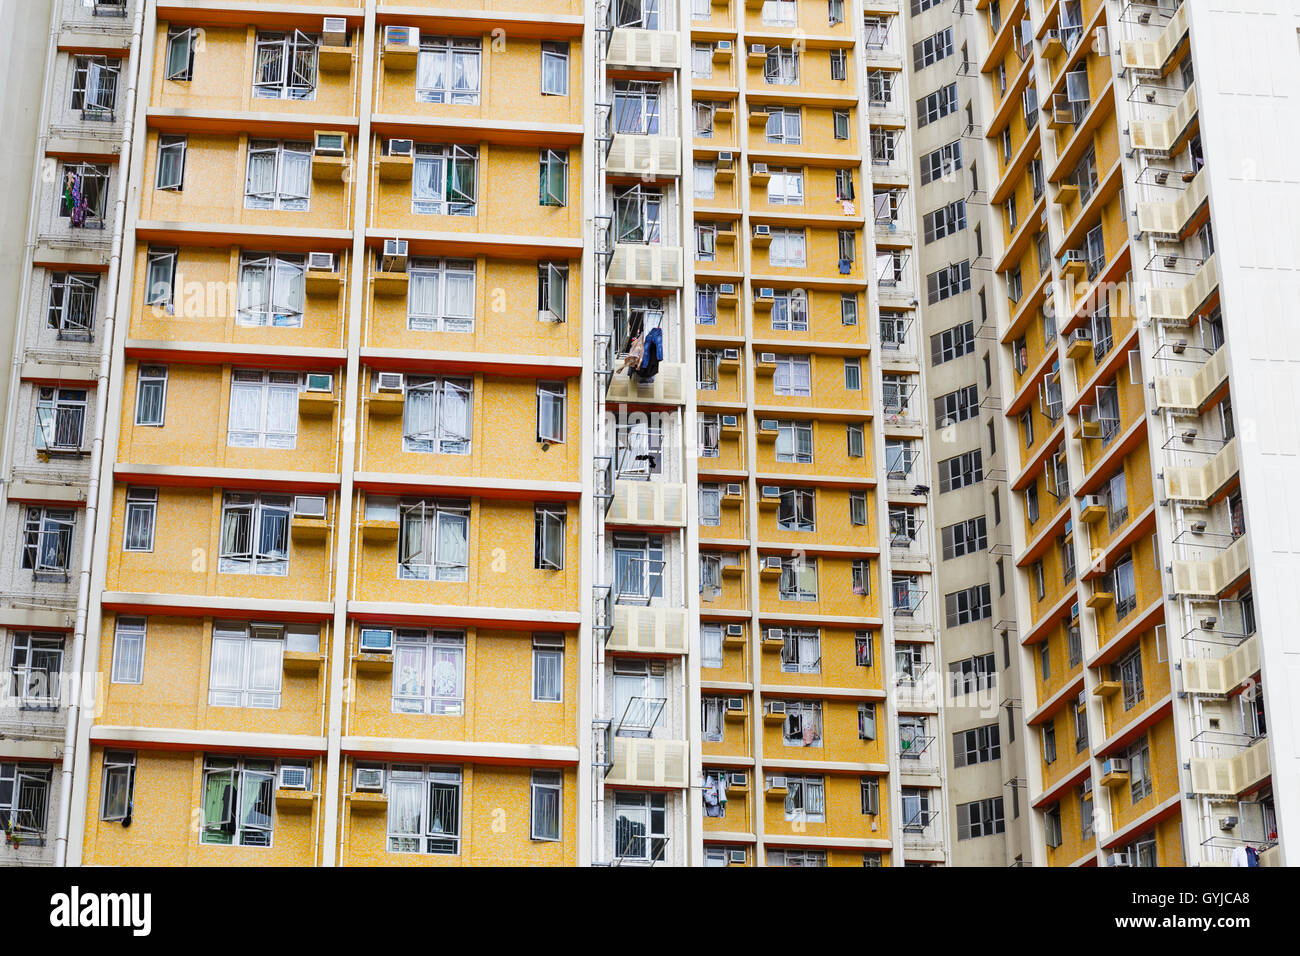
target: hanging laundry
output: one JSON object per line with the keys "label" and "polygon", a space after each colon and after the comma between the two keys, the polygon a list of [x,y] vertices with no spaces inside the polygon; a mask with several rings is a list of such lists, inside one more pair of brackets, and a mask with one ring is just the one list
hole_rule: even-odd
{"label": "hanging laundry", "polygon": [[1258,852],[1254,846],[1246,846],[1247,864],[1250,867],[1259,867],[1259,857]]}
{"label": "hanging laundry", "polygon": [[634,376],[640,368],[644,349],[644,339],[638,334],[629,342],[628,351],[623,360],[623,364],[620,371],[626,370],[630,376]]}
{"label": "hanging laundry", "polygon": [[663,342],[662,331],[658,326],[649,330],[645,336],[644,352],[637,377],[642,384],[647,384],[653,382],[663,357]]}
{"label": "hanging laundry", "polygon": [[1233,848],[1230,860],[1230,865],[1234,867],[1246,867],[1250,865],[1246,846],[1238,846]]}

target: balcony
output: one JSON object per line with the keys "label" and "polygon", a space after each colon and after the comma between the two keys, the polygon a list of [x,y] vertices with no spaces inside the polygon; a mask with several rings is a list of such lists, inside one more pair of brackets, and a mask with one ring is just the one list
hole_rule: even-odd
{"label": "balcony", "polygon": [[660,787],[685,788],[688,781],[688,742],[679,740],[656,740],[615,736],[612,740],[612,765],[605,779],[607,786]]}
{"label": "balcony", "polygon": [[1188,503],[1205,504],[1224,487],[1238,471],[1239,467],[1236,443],[1234,438],[1226,444],[1210,461],[1199,467],[1167,467],[1164,471],[1165,493],[1169,499]]}
{"label": "balcony", "polygon": [[1208,199],[1208,178],[1202,169],[1183,192],[1173,202],[1147,202],[1137,204],[1138,229],[1144,234],[1173,239],[1181,235],[1190,223],[1192,218]]}
{"label": "balcony", "polygon": [[1184,658],[1181,662],[1183,689],[1186,693],[1215,697],[1226,697],[1252,677],[1260,668],[1259,638],[1251,637],[1222,657],[1216,658]]}
{"label": "balcony", "polygon": [[1129,129],[1133,148],[1168,154],[1173,150],[1197,114],[1198,110],[1195,87],[1191,86],[1170,114],[1162,120],[1134,121]]}
{"label": "balcony", "polygon": [[1192,758],[1190,762],[1191,790],[1195,794],[1213,796],[1236,796],[1260,783],[1271,775],[1271,761],[1266,738],[1260,738],[1231,758]]}
{"label": "balcony", "polygon": [[681,173],[680,140],[674,137],[615,132],[606,161],[606,172],[614,175],[639,176],[651,180],[680,177]]}
{"label": "balcony", "polygon": [[681,363],[665,363],[660,364],[658,372],[652,382],[643,383],[624,373],[616,373],[611,376],[605,400],[611,403],[650,404],[666,404],[681,405],[684,401],[684,383],[686,379],[686,366]]}
{"label": "balcony", "polygon": [[662,288],[677,288],[682,285],[682,248],[648,244],[616,243],[614,248],[605,280],[609,285]]}
{"label": "balcony", "polygon": [[656,481],[621,481],[615,481],[613,501],[606,519],[608,525],[657,527],[682,526],[684,521],[685,486],[681,484]]}
{"label": "balcony", "polygon": [[684,608],[636,607],[617,605],[613,607],[613,628],[606,647],[612,651],[631,653],[677,655],[687,653],[686,614]]}
{"label": "balcony", "polygon": [[1157,38],[1149,41],[1125,41],[1122,45],[1122,62],[1124,69],[1146,73],[1163,74],[1167,65],[1181,44],[1182,39],[1189,30],[1187,6],[1181,6]]}
{"label": "balcony", "polygon": [[1156,405],[1160,408],[1194,413],[1198,412],[1215,392],[1228,380],[1227,348],[1220,348],[1191,376],[1155,376],[1154,383]]}
{"label": "balcony", "polygon": [[1203,303],[1207,301],[1219,284],[1216,258],[1212,255],[1206,259],[1188,283],[1178,288],[1151,288],[1148,293],[1148,310],[1153,320],[1170,327],[1185,327]]}
{"label": "balcony", "polygon": [[679,69],[681,65],[679,37],[676,32],[623,27],[613,29],[605,61],[609,67],[647,69]]}
{"label": "balcony", "polygon": [[1210,561],[1176,560],[1172,562],[1173,584],[1174,593],[1183,596],[1209,599],[1218,597],[1231,585],[1249,571],[1249,552],[1246,535],[1242,535]]}

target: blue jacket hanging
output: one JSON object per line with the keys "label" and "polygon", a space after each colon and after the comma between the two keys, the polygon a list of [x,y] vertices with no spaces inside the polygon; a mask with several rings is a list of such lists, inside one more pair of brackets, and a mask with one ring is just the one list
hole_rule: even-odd
{"label": "blue jacket hanging", "polygon": [[663,342],[662,331],[658,326],[649,330],[646,334],[643,355],[638,377],[642,383],[652,382],[663,359]]}

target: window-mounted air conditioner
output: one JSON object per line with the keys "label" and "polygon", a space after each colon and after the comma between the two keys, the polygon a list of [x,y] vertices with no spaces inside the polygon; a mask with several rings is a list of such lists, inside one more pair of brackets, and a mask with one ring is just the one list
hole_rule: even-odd
{"label": "window-mounted air conditioner", "polygon": [[764,639],[773,642],[784,642],[784,633],[781,628],[770,627],[765,629],[764,634]]}
{"label": "window-mounted air conditioner", "polygon": [[740,697],[732,697],[726,699],[726,709],[730,711],[742,711],[745,709],[744,702],[744,698]]}
{"label": "window-mounted air conditioner", "polygon": [[729,862],[733,864],[744,864],[746,861],[746,850],[742,848],[729,850],[728,855]]}
{"label": "window-mounted air conditioner", "polygon": [[1196,534],[1201,534],[1205,532],[1207,527],[1207,522],[1203,520],[1199,520],[1190,522],[1190,530]]}
{"label": "window-mounted air conditioner", "polygon": [[1090,327],[1083,327],[1073,330],[1070,334],[1070,342],[1078,341],[1087,342],[1092,342],[1092,331]]}
{"label": "window-mounted air conditioner", "polygon": [[722,425],[725,427],[734,427],[738,426],[738,416],[734,415],[722,415]]}
{"label": "window-mounted air conditioner", "polygon": [[1062,264],[1067,264],[1073,262],[1079,262],[1081,263],[1086,261],[1085,253],[1080,249],[1071,249],[1064,252],[1061,257]]}
{"label": "window-mounted air conditioner", "polygon": [[732,51],[732,41],[728,40],[717,40],[715,47],[715,51],[729,53]]}
{"label": "window-mounted air conditioner", "polygon": [[305,386],[305,390],[309,392],[328,393],[332,393],[333,387],[333,377],[332,373],[326,372],[311,372],[306,374]]}
{"label": "window-mounted air conditioner", "polygon": [[719,168],[732,168],[734,161],[734,152],[727,150],[719,152],[717,156],[717,164]]}
{"label": "window-mounted air conditioner", "polygon": [[722,356],[724,360],[739,360],[739,349],[735,348],[723,348]]}
{"label": "window-mounted air conditioner", "polygon": [[722,283],[719,287],[719,294],[726,295],[735,295],[736,291],[736,287],[734,283]]}
{"label": "window-mounted air conditioner", "polygon": [[311,775],[310,766],[306,764],[283,764],[279,769],[279,780],[278,785],[280,789],[297,790],[308,790],[311,784]]}
{"label": "window-mounted air conditioner", "polygon": [[753,227],[753,235],[756,237],[771,237],[771,227],[767,224],[755,224]]}
{"label": "window-mounted air conditioner", "polygon": [[1093,783],[1091,777],[1086,777],[1083,782],[1082,787],[1082,791],[1085,796],[1091,794],[1093,790]]}
{"label": "window-mounted air conditioner", "polygon": [[748,774],[745,772],[734,772],[730,774],[730,782],[732,787],[748,787]]}
{"label": "window-mounted air conditioner", "polygon": [[760,420],[759,427],[761,431],[779,431],[779,422],[776,420]]}
{"label": "window-mounted air conditioner", "polygon": [[777,360],[776,357],[776,353],[763,352],[759,354],[759,362],[762,364],[775,364]]}
{"label": "window-mounted air conditioner", "polygon": [[[781,558],[778,556],[768,556],[764,558],[765,567],[769,569],[780,570],[782,566],[781,563]],[[769,635],[772,633],[769,629]]]}
{"label": "window-mounted air conditioner", "polygon": [[773,287],[760,287],[757,291],[756,298],[760,300],[774,300],[775,296],[775,291]]}
{"label": "window-mounted air conditioner", "polygon": [[786,789],[788,785],[787,777],[782,774],[777,776],[769,776],[767,779],[767,789]]}
{"label": "window-mounted air conditioner", "polygon": [[761,486],[761,496],[764,498],[781,498],[781,490],[779,486]]}
{"label": "window-mounted air conditioner", "polygon": [[346,18],[338,17],[325,17],[322,23],[322,43],[327,46],[334,46],[338,47],[348,45],[349,32]]}
{"label": "window-mounted air conditioner", "polygon": [[1107,859],[1107,865],[1111,867],[1129,867],[1132,865],[1127,851],[1120,851],[1108,854]]}
{"label": "window-mounted air conditioner", "polygon": [[[729,624],[728,623],[726,633],[730,636],[742,636],[744,632],[744,628],[743,624],[737,623]],[[739,698],[732,698],[729,700],[735,700]]]}
{"label": "window-mounted air conditioner", "polygon": [[413,139],[401,139],[395,138],[387,140],[386,149],[386,155],[393,157],[413,157],[414,143]]}
{"label": "window-mounted air conditioner", "polygon": [[299,495],[294,498],[294,517],[323,519],[326,515],[326,498],[322,496],[311,496]]}
{"label": "window-mounted air conditioner", "polygon": [[364,792],[378,792],[383,790],[385,773],[383,767],[363,767],[357,766],[354,773],[354,790]]}
{"label": "window-mounted air conditioner", "polygon": [[384,272],[405,272],[407,263],[408,245],[406,240],[400,239],[386,239],[384,243],[381,267]]}
{"label": "window-mounted air conditioner", "polygon": [[765,44],[760,43],[752,43],[749,47],[749,51],[750,55],[759,56],[766,56],[767,52]]}
{"label": "window-mounted air conditioner", "polygon": [[378,372],[376,379],[376,386],[378,391],[383,392],[401,392],[403,388],[403,374],[395,372]]}
{"label": "window-mounted air conditioner", "polygon": [[336,271],[336,258],[334,253],[330,252],[309,252],[307,259],[307,269],[314,271],[320,271],[332,273]]}
{"label": "window-mounted air conditioner", "polygon": [[393,643],[393,633],[392,629],[376,628],[366,628],[361,631],[359,642],[359,648],[362,653],[388,653],[392,651]]}
{"label": "window-mounted air conditioner", "polygon": [[1103,763],[1102,772],[1103,776],[1115,773],[1127,773],[1129,770],[1129,763],[1127,759],[1115,757],[1107,759]]}
{"label": "window-mounted air conditioner", "polygon": [[384,27],[384,45],[401,46],[419,46],[419,29],[414,27],[389,25]]}
{"label": "window-mounted air conditioner", "polygon": [[343,156],[345,152],[346,140],[346,134],[341,132],[334,132],[316,131],[314,138],[314,154],[324,156]]}
{"label": "window-mounted air conditioner", "polygon": [[768,176],[769,168],[767,163],[756,163],[753,164],[752,169],[753,174],[757,176]]}
{"label": "window-mounted air conditioner", "polygon": [[1093,494],[1084,496],[1082,503],[1082,509],[1097,507],[1105,508],[1106,504],[1105,500],[1101,495]]}
{"label": "window-mounted air conditioner", "polygon": [[730,483],[726,485],[726,494],[729,496],[738,496],[742,495],[742,485],[739,483]]}

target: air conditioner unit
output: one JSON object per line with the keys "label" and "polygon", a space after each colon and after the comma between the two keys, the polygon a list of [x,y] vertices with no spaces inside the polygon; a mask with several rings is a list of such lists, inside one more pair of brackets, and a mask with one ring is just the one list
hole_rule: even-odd
{"label": "air conditioner unit", "polygon": [[732,41],[728,40],[718,40],[714,48],[716,52],[731,52],[732,48]]}
{"label": "air conditioner unit", "polygon": [[419,28],[404,26],[391,26],[384,27],[384,45],[407,46],[419,46]]}
{"label": "air conditioner unit", "polygon": [[728,348],[723,350],[723,360],[739,360],[739,350],[735,348]]}
{"label": "air conditioner unit", "polygon": [[734,415],[722,415],[722,425],[725,427],[734,427],[738,426],[738,416]]}
{"label": "air conditioner unit", "polygon": [[1207,526],[1207,522],[1203,520],[1198,520],[1190,523],[1190,530],[1196,534],[1201,534],[1205,532]]}
{"label": "air conditioner unit", "polygon": [[384,628],[363,628],[360,635],[359,648],[362,653],[390,653],[393,645],[393,630]]}
{"label": "air conditioner unit", "polygon": [[1086,258],[1084,252],[1080,249],[1071,249],[1064,252],[1061,258],[1062,264],[1066,264],[1072,262],[1085,262]]}
{"label": "air conditioner unit", "polygon": [[754,163],[752,167],[753,175],[760,176],[765,176],[769,174],[769,168],[767,163]]}
{"label": "air conditioner unit", "polygon": [[769,627],[764,630],[764,640],[783,643],[784,641],[784,633],[781,628]]}
{"label": "air conditioner unit", "polygon": [[402,239],[389,239],[384,241],[383,252],[381,263],[382,270],[386,272],[405,272],[407,261],[408,245],[407,241]]}
{"label": "air conditioner unit", "polygon": [[1044,46],[1054,41],[1059,42],[1061,38],[1060,31],[1055,29],[1052,29],[1047,31],[1044,38]]}
{"label": "air conditioner unit", "polygon": [[767,52],[765,45],[760,43],[752,43],[749,47],[749,54],[757,56],[766,56]]}
{"label": "air conditioner unit", "polygon": [[324,156],[341,156],[345,155],[346,134],[341,132],[332,132],[316,131],[314,139],[314,154]]}
{"label": "air conditioner unit", "polygon": [[1070,335],[1070,341],[1092,342],[1092,330],[1088,327],[1081,327],[1072,331]]}
{"label": "air conditioner unit", "polygon": [[378,391],[383,392],[401,392],[403,389],[403,374],[394,372],[378,372],[376,380],[376,386]]}
{"label": "air conditioner unit", "polygon": [[775,364],[777,360],[776,357],[776,353],[763,352],[759,354],[759,362],[763,364]]}
{"label": "air conditioner unit", "polygon": [[730,711],[742,711],[745,709],[744,698],[740,697],[733,697],[726,700],[726,709]]}
{"label": "air conditioner unit", "polygon": [[1074,602],[1071,607],[1071,617],[1072,621],[1078,621],[1080,616],[1080,607],[1078,602]]}
{"label": "air conditioner unit", "polygon": [[769,569],[780,570],[782,566],[780,556],[768,556],[764,558],[765,567]]}
{"label": "air conditioner unit", "polygon": [[310,372],[306,374],[305,390],[309,392],[332,393],[333,387],[333,374],[328,372]]}
{"label": "air conditioner unit", "polygon": [[1082,503],[1082,508],[1085,509],[1096,507],[1105,508],[1106,504],[1105,500],[1101,495],[1093,494],[1084,496]]}
{"label": "air conditioner unit", "polygon": [[775,297],[775,290],[771,287],[760,287],[757,291],[756,298],[760,300],[773,300]]}
{"label": "air conditioner unit", "polygon": [[1132,865],[1127,851],[1119,851],[1107,855],[1107,865],[1111,867],[1129,867]]}
{"label": "air conditioner unit", "polygon": [[1085,796],[1093,794],[1093,782],[1091,777],[1086,777],[1083,782],[1082,787],[1082,791]]}
{"label": "air conditioner unit", "polygon": [[732,772],[730,775],[730,786],[743,788],[748,786],[748,774],[745,772]]}
{"label": "air conditioner unit", "polygon": [[776,420],[760,420],[759,429],[763,431],[779,431],[779,422]]}
{"label": "air conditioner unit", "polygon": [[728,150],[726,151],[720,151],[717,156],[717,164],[719,168],[732,168],[734,161],[734,153]]}
{"label": "air conditioner unit", "polygon": [[1195,440],[1198,433],[1197,429],[1188,429],[1182,432],[1180,436],[1184,442],[1189,443]]}
{"label": "air conditioner unit", "polygon": [[311,775],[310,766],[306,764],[283,764],[279,769],[279,780],[278,785],[280,789],[299,790],[308,790],[311,783]]}
{"label": "air conditioner unit", "polygon": [[729,850],[728,855],[729,862],[735,864],[744,864],[746,861],[746,850],[742,848],[738,849],[733,849]]}
{"label": "air conditioner unit", "polygon": [[[744,632],[744,628],[743,624],[737,623],[729,624],[728,623],[726,633],[730,636],[742,636]],[[733,698],[730,700],[735,700],[738,698]]]}
{"label": "air conditioner unit", "polygon": [[756,237],[771,237],[771,227],[767,224],[755,224],[753,228],[753,235]]}
{"label": "air conditioner unit", "polygon": [[380,767],[363,767],[357,766],[354,772],[354,790],[365,792],[378,792],[383,790],[384,784],[384,769]]}
{"label": "air conditioner unit", "polygon": [[348,27],[346,18],[338,17],[327,17],[323,19],[322,32],[322,43],[327,46],[346,46],[348,42]]}
{"label": "air conditioner unit", "polygon": [[1103,763],[1102,772],[1103,776],[1115,773],[1127,773],[1129,770],[1129,764],[1127,758],[1119,758],[1118,757],[1106,759]]}
{"label": "air conditioner unit", "polygon": [[781,498],[781,490],[779,486],[761,486],[761,496],[764,498]]}
{"label": "air conditioner unit", "polygon": [[414,142],[412,139],[388,139],[386,149],[386,155],[393,157],[409,157],[413,156]]}
{"label": "air conditioner unit", "polygon": [[723,295],[735,295],[736,291],[736,287],[734,283],[722,283],[719,287],[719,293]]}
{"label": "air conditioner unit", "polygon": [[1234,829],[1238,825],[1239,819],[1234,815],[1230,815],[1219,819],[1218,824],[1220,830],[1227,831]]}
{"label": "air conditioner unit", "polygon": [[726,487],[726,494],[729,496],[738,496],[742,495],[742,485],[739,483],[729,483]]}
{"label": "air conditioner unit", "polygon": [[1200,619],[1200,627],[1205,630],[1213,630],[1217,624],[1217,617],[1211,616]]}
{"label": "air conditioner unit", "polygon": [[330,252],[310,252],[307,258],[307,269],[314,271],[320,271],[332,273],[336,271],[336,258],[334,253]]}
{"label": "air conditioner unit", "polygon": [[326,498],[322,496],[309,496],[299,495],[294,498],[294,517],[323,519],[326,515]]}
{"label": "air conditioner unit", "polygon": [[786,789],[788,786],[787,777],[782,774],[777,776],[769,776],[767,779],[767,789]]}

